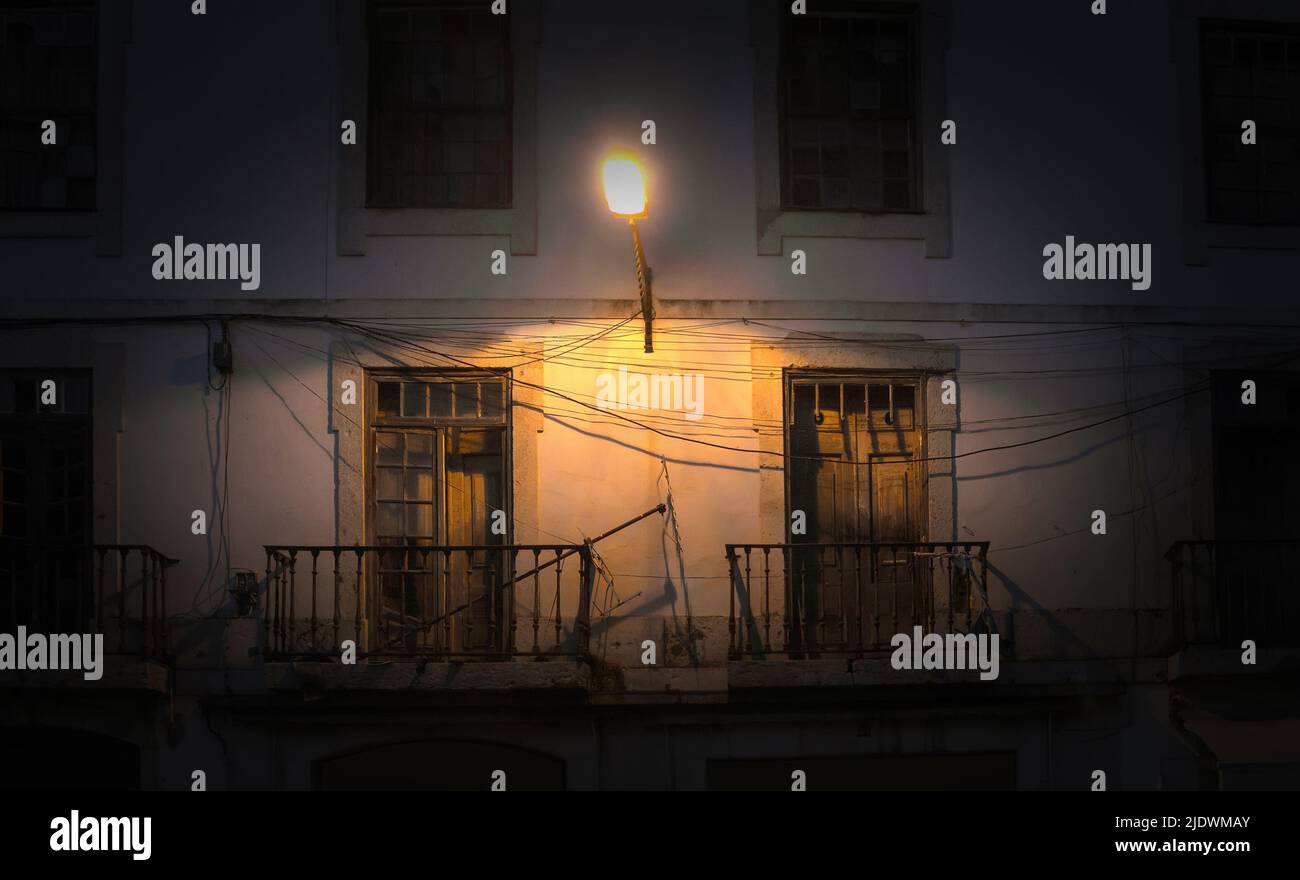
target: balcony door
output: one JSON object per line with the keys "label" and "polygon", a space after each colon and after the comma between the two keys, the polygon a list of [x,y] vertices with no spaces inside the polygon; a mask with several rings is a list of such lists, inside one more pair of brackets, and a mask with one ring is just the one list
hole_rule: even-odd
{"label": "balcony door", "polygon": [[[509,538],[493,528],[494,519],[508,523],[508,413],[506,380],[499,373],[376,373],[371,376],[368,543],[395,549],[381,551],[368,577],[371,650],[446,653],[506,651],[509,647],[509,611],[504,601],[508,554],[489,549]],[[449,546],[482,548],[448,553],[438,548]]]}
{"label": "balcony door", "polygon": [[[1236,645],[1248,637],[1270,644],[1300,644],[1300,597],[1293,560],[1300,549],[1300,465],[1296,465],[1295,442],[1300,432],[1300,372],[1255,370],[1215,372],[1213,405],[1214,543],[1213,610],[1225,644]],[[1254,383],[1254,403],[1243,403],[1246,381]]]}
{"label": "balcony door", "polygon": [[[787,523],[801,510],[806,519],[806,534],[790,533],[792,544],[901,544],[924,539],[925,507],[922,385],[918,377],[818,375],[793,375],[787,381],[787,447],[790,451]],[[856,650],[873,643],[878,632],[886,643],[894,632],[921,621],[928,601],[916,576],[917,564],[910,547],[881,545],[875,552],[845,548],[794,549],[790,561],[791,648],[811,651]]]}
{"label": "balcony door", "polygon": [[0,631],[11,632],[20,624],[51,633],[85,632],[94,616],[90,566],[92,537],[90,391],[90,374],[83,372],[40,370],[0,370]]}

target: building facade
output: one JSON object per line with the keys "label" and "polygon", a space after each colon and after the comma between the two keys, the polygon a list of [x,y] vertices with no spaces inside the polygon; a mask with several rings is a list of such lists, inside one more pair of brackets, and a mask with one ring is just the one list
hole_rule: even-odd
{"label": "building facade", "polygon": [[[1300,8],[1270,0],[1169,0],[1095,12],[1089,2],[655,2],[209,2],[103,2],[0,3],[0,266],[0,593],[5,632],[99,633],[108,657],[98,680],[72,670],[0,669],[6,779],[30,786],[511,789],[1286,788],[1300,785],[1295,669],[1300,603],[1291,562],[1300,533],[1290,441],[1300,419],[1294,272],[1300,264]],[[632,227],[606,205],[601,163],[614,149],[633,150],[645,172],[648,208]],[[987,649],[980,669],[911,661],[929,635]]]}

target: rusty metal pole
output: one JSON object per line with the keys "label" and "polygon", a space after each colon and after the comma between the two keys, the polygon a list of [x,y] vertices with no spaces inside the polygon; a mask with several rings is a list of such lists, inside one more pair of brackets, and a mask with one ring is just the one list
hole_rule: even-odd
{"label": "rusty metal pole", "polygon": [[641,301],[641,313],[644,321],[645,335],[644,353],[653,353],[653,320],[655,315],[651,288],[652,274],[646,262],[644,252],[635,218],[631,218],[629,222],[633,239],[636,263],[636,269]]}

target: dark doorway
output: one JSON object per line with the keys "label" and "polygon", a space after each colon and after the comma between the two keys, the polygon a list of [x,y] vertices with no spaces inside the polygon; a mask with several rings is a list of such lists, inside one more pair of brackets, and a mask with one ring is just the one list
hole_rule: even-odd
{"label": "dark doorway", "polygon": [[95,614],[91,594],[92,548],[90,376],[88,372],[45,370],[0,370],[0,628],[10,631],[19,624],[53,633],[87,631]]}
{"label": "dark doorway", "polygon": [[55,727],[25,726],[0,728],[0,790],[136,790],[140,788],[141,761],[139,747],[134,744],[96,733]]}
{"label": "dark doorway", "polygon": [[794,773],[803,772],[807,791],[925,791],[1010,790],[1016,788],[1016,757],[1014,751],[976,754],[839,756],[831,757],[775,759],[721,759],[708,761],[707,782],[709,790],[738,791],[791,791]]}
{"label": "dark doorway", "polygon": [[323,790],[377,790],[490,791],[496,771],[504,772],[506,791],[557,791],[565,789],[565,765],[563,761],[540,753],[494,743],[430,740],[379,746],[319,761],[316,766],[316,787]]}
{"label": "dark doorway", "polygon": [[1246,637],[1274,645],[1300,645],[1300,597],[1293,559],[1300,550],[1300,513],[1295,502],[1300,496],[1300,467],[1293,448],[1300,433],[1300,372],[1228,371],[1215,373],[1213,410],[1214,522],[1213,567],[1214,608],[1222,642],[1237,646]]}

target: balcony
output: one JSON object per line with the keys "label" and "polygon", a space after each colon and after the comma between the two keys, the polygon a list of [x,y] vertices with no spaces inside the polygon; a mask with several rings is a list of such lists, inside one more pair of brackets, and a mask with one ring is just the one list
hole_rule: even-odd
{"label": "balcony", "polygon": [[43,634],[103,634],[105,654],[134,656],[163,663],[168,661],[166,614],[166,572],[178,562],[147,545],[96,545],[37,542],[6,537],[0,540],[0,631],[14,633],[19,625]]}
{"label": "balcony", "polygon": [[867,656],[890,650],[890,638],[920,625],[926,633],[967,633],[987,624],[987,542],[820,543],[726,545],[732,585],[728,627],[731,659],[808,659]]}
{"label": "balcony", "polygon": [[1166,553],[1171,572],[1174,639],[1179,649],[1198,647],[1240,650],[1242,641],[1250,638],[1260,647],[1300,649],[1300,578],[1296,573],[1296,561],[1300,548],[1300,539],[1257,540],[1188,540],[1175,542]]}
{"label": "balcony", "polygon": [[594,571],[590,549],[586,544],[497,545],[266,546],[265,656],[271,661],[338,660],[344,640],[355,642],[358,659],[489,660],[580,658],[587,655],[590,638],[590,609]]}

